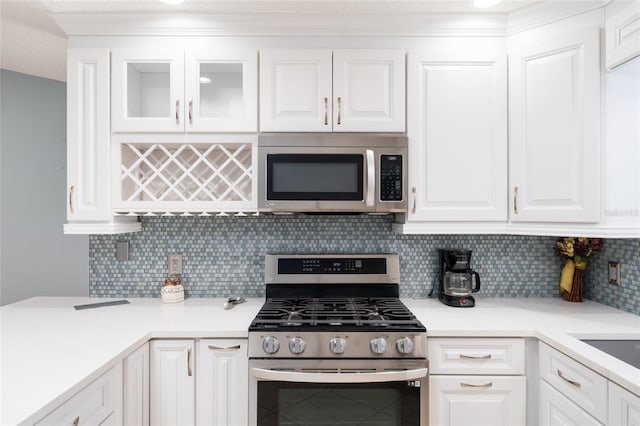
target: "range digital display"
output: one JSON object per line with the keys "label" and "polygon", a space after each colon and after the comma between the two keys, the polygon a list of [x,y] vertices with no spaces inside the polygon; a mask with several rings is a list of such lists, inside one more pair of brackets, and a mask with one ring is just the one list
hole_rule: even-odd
{"label": "range digital display", "polygon": [[278,260],[278,273],[281,274],[386,274],[387,270],[386,266],[386,262],[384,258],[343,258],[339,259],[323,258],[307,258],[303,259],[289,258],[283,258]]}

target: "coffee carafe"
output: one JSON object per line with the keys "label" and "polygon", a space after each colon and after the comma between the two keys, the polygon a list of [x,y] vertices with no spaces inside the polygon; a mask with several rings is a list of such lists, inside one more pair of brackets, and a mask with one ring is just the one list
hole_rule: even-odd
{"label": "coffee carafe", "polygon": [[455,307],[473,307],[475,304],[475,300],[471,293],[479,292],[480,286],[480,279],[479,274],[470,268],[471,250],[440,250],[440,263],[441,267],[440,284],[440,301],[447,305]]}

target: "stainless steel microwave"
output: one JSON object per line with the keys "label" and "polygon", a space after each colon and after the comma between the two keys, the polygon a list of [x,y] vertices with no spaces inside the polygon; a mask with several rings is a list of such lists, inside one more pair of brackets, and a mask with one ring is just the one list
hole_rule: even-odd
{"label": "stainless steel microwave", "polygon": [[407,212],[407,137],[403,135],[381,134],[315,134],[284,133],[280,134],[261,134],[258,139],[258,209],[262,212],[390,213]]}

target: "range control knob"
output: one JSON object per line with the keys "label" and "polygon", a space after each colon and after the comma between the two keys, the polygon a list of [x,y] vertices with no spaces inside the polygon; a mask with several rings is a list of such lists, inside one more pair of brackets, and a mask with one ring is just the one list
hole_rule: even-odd
{"label": "range control knob", "polygon": [[379,338],[375,338],[370,341],[370,348],[373,353],[378,354],[384,354],[386,350],[387,344],[386,340],[382,337],[377,337]]}
{"label": "range control knob", "polygon": [[399,339],[396,343],[396,347],[399,353],[404,354],[410,354],[412,353],[414,348],[414,344],[412,339],[408,337],[406,337]]}
{"label": "range control knob", "polygon": [[294,337],[289,340],[289,349],[292,354],[301,354],[305,349],[306,343],[302,338],[298,337]]}
{"label": "range control knob", "polygon": [[279,351],[280,344],[277,338],[272,336],[269,336],[265,337],[262,343],[263,350],[268,354],[274,354]]}
{"label": "range control knob", "polygon": [[347,343],[345,339],[344,338],[336,337],[337,338],[332,338],[329,343],[330,351],[334,354],[340,354],[344,353]]}

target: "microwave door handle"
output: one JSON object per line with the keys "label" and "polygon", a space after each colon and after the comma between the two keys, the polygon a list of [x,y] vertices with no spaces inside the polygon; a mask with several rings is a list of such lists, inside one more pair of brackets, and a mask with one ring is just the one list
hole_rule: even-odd
{"label": "microwave door handle", "polygon": [[367,182],[366,205],[368,207],[374,207],[375,187],[375,159],[373,150],[366,150],[367,166]]}
{"label": "microwave door handle", "polygon": [[286,382],[323,383],[372,383],[391,382],[422,379],[426,377],[428,372],[428,368],[422,368],[409,370],[389,371],[366,373],[322,373],[274,370],[255,368],[250,369],[254,377],[262,380]]}

